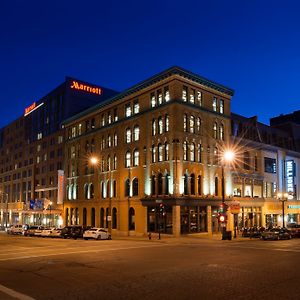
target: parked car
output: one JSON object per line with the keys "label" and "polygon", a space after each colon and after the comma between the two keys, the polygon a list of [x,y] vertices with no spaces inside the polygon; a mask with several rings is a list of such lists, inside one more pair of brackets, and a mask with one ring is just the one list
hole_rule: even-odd
{"label": "parked car", "polygon": [[33,237],[34,236],[42,236],[42,231],[43,233],[44,227],[42,226],[37,226],[39,227],[35,230],[34,231]]}
{"label": "parked car", "polygon": [[272,228],[272,229],[264,231],[262,234],[261,239],[266,240],[272,240],[287,239],[291,239],[291,231],[286,228]]}
{"label": "parked car", "polygon": [[85,240],[90,239],[98,239],[96,240],[107,239],[105,240],[111,239],[111,234],[106,230],[102,228],[92,228],[88,230],[87,230],[83,233],[83,237]]}
{"label": "parked car", "polygon": [[51,231],[49,236],[53,238],[58,238],[58,237],[60,238],[61,237],[62,229],[58,228],[53,228]]}
{"label": "parked car", "polygon": [[298,237],[299,239],[300,235],[300,224],[290,224],[288,227],[291,232],[291,235],[294,239],[294,237]]}
{"label": "parked car", "polygon": [[66,239],[67,238],[71,238],[75,239],[84,237],[83,236],[83,232],[85,231],[85,228],[83,226],[79,226],[76,225],[72,226],[67,226],[62,229],[61,234],[62,238]]}
{"label": "parked car", "polygon": [[34,234],[36,230],[40,230],[41,226],[34,225],[32,226],[28,226],[24,228],[23,233],[24,236],[34,236]]}
{"label": "parked car", "polygon": [[41,231],[40,236],[43,237],[49,237],[51,235],[52,229],[48,228],[45,228]]}
{"label": "parked car", "polygon": [[23,232],[23,225],[20,225],[16,224],[18,225],[13,225],[7,229],[7,234],[13,234],[11,235],[22,234]]}
{"label": "parked car", "polygon": [[242,231],[242,237],[259,238],[261,237],[262,233],[265,229],[266,228],[262,227],[254,226],[255,227],[243,228]]}

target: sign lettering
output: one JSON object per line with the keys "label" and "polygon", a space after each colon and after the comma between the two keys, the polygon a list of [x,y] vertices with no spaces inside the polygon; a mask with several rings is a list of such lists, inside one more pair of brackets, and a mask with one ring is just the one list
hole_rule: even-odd
{"label": "sign lettering", "polygon": [[80,83],[77,81],[72,81],[71,89],[81,90],[89,93],[101,95],[102,93],[102,92],[101,88],[97,87],[94,87]]}
{"label": "sign lettering", "polygon": [[29,114],[31,113],[35,110],[37,109],[45,103],[40,103],[39,105],[35,104],[37,103],[35,102],[33,103],[29,106],[26,108],[25,107],[24,116],[30,115]]}

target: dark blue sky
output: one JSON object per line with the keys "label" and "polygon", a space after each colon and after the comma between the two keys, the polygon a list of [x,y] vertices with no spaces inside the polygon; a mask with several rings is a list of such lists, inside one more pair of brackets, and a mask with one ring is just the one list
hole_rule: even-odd
{"label": "dark blue sky", "polygon": [[300,109],[299,85],[300,77],[300,5],[295,1],[256,1],[220,1],[162,1],[88,1],[47,1],[12,0],[1,2],[0,17],[0,99],[1,105],[0,128],[23,114],[24,108],[47,93],[63,81],[66,75],[75,77],[121,91],[173,65],[177,65],[234,89],[235,93],[232,102],[232,111],[247,116],[258,115],[260,121],[267,123],[270,117]]}

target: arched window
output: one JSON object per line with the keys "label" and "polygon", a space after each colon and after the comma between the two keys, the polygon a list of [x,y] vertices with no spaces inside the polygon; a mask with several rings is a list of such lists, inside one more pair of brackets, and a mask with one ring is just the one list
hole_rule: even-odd
{"label": "arched window", "polygon": [[155,93],[151,93],[150,99],[151,101],[151,107],[155,107],[156,105],[156,100]]}
{"label": "arched window", "polygon": [[104,228],[104,216],[105,218],[104,213],[104,208],[101,208],[100,211],[100,227],[103,228]]}
{"label": "arched window", "polygon": [[159,117],[158,120],[158,134],[162,134],[163,132],[163,122],[162,117]]}
{"label": "arched window", "polygon": [[75,225],[79,225],[79,211],[78,207],[76,207],[75,212]]}
{"label": "arched window", "polygon": [[152,145],[152,163],[155,163],[156,161],[156,149],[155,145]]}
{"label": "arched window", "polygon": [[73,186],[71,183],[68,187],[68,200],[71,200],[72,198],[72,194]]}
{"label": "arched window", "polygon": [[163,177],[161,173],[159,173],[158,176],[158,195],[162,195],[163,193],[163,179],[162,179]]}
{"label": "arched window", "polygon": [[135,230],[135,211],[133,207],[130,207],[129,212],[129,230]]}
{"label": "arched window", "polygon": [[116,197],[117,196],[116,193],[117,188],[116,184],[116,180],[113,180],[113,195],[111,196]]}
{"label": "arched window", "polygon": [[125,167],[128,168],[131,166],[131,154],[128,150],[126,153],[125,160]]}
{"label": "arched window", "polygon": [[222,123],[219,128],[219,136],[220,140],[224,141],[224,126]]}
{"label": "arched window", "polygon": [[216,140],[217,138],[217,123],[215,122],[213,126],[213,136]]}
{"label": "arched window", "polygon": [[125,197],[129,197],[130,195],[130,180],[128,177],[125,181]]}
{"label": "arched window", "polygon": [[152,136],[155,136],[156,134],[156,122],[154,118],[152,121]]}
{"label": "arched window", "polygon": [[116,132],[114,135],[114,146],[117,146],[118,144],[118,137]]}
{"label": "arched window", "polygon": [[72,192],[74,201],[75,200],[76,200],[78,196],[78,186],[79,185],[75,184],[73,186],[73,191]]}
{"label": "arched window", "polygon": [[219,189],[218,184],[219,180],[218,182],[218,177],[215,177],[215,195],[218,196],[219,194]]}
{"label": "arched window", "polygon": [[70,209],[66,208],[65,217],[65,223],[67,227],[69,224],[69,210]]}
{"label": "arched window", "polygon": [[186,173],[184,176],[184,195],[188,195],[188,176]]}
{"label": "arched window", "polygon": [[117,168],[117,157],[118,156],[114,155],[113,169],[114,170],[118,169]]}
{"label": "arched window", "polygon": [[109,223],[108,217],[112,214],[110,214],[110,209],[108,208],[106,208],[106,213],[105,224],[105,228],[108,228],[110,226],[108,225]]}
{"label": "arched window", "polygon": [[94,187],[92,183],[90,183],[89,188],[89,199],[90,199],[94,198]]}
{"label": "arched window", "polygon": [[74,209],[72,208],[70,208],[70,225],[73,225],[74,217]]}
{"label": "arched window", "polygon": [[199,116],[197,119],[197,131],[200,135],[201,131],[202,128],[201,127],[201,119]]}
{"label": "arched window", "polygon": [[190,127],[190,133],[195,133],[195,117],[194,116],[190,116],[189,129]]}
{"label": "arched window", "polygon": [[200,174],[198,177],[198,184],[197,182],[198,186],[198,195],[202,195],[202,177]]}
{"label": "arched window", "polygon": [[184,114],[183,119],[183,126],[184,132],[187,132],[187,116],[188,115]]}
{"label": "arched window", "polygon": [[126,138],[125,139],[126,143],[130,143],[131,141],[131,130],[132,129],[128,128],[126,130]]}
{"label": "arched window", "polygon": [[195,175],[193,174],[191,174],[191,195],[195,195]]}
{"label": "arched window", "polygon": [[216,146],[214,149],[214,164],[217,165],[218,164],[218,160],[219,156],[218,149]]}
{"label": "arched window", "polygon": [[94,227],[95,227],[95,209],[93,206],[91,209],[91,226]]}
{"label": "arched window", "polygon": [[87,209],[85,208],[83,208],[83,224],[81,225],[86,226],[87,226]]}
{"label": "arched window", "polygon": [[106,189],[107,193],[107,197],[111,198],[111,181],[109,180],[107,180],[107,185]]}
{"label": "arched window", "polygon": [[112,139],[111,135],[108,135],[108,148],[112,147]]}
{"label": "arched window", "polygon": [[132,183],[133,187],[133,196],[138,196],[139,191],[138,186],[138,178],[134,178]]}
{"label": "arched window", "polygon": [[139,152],[136,148],[133,153],[134,154],[134,158],[133,161],[134,159],[133,164],[134,166],[138,166],[139,164]]}
{"label": "arched window", "polygon": [[90,199],[88,198],[89,194],[89,187],[88,183],[85,183],[84,188],[84,195],[85,199]]}
{"label": "arched window", "polygon": [[169,132],[169,124],[170,120],[169,119],[169,115],[165,115],[165,132]]}
{"label": "arched window", "polygon": [[112,229],[117,229],[117,209],[114,207],[112,211]]}
{"label": "arched window", "polygon": [[165,146],[165,161],[168,161],[169,159],[169,145],[166,141]]}
{"label": "arched window", "polygon": [[165,195],[169,195],[169,175],[167,172],[165,175]]}
{"label": "arched window", "polygon": [[195,161],[195,145],[196,144],[192,143],[190,145],[190,161]]}
{"label": "arched window", "polygon": [[134,141],[138,141],[140,136],[140,130],[138,125],[137,124],[134,128]]}
{"label": "arched window", "polygon": [[163,161],[163,149],[162,144],[159,143],[158,146],[158,160],[159,162]]}
{"label": "arched window", "polygon": [[201,163],[202,163],[202,157],[203,149],[201,144],[198,144],[198,157],[197,161]]}
{"label": "arched window", "polygon": [[188,157],[187,148],[187,141],[184,141],[183,144],[183,160],[186,161],[187,161]]}
{"label": "arched window", "polygon": [[151,195],[156,195],[156,179],[155,175],[152,175],[151,180]]}

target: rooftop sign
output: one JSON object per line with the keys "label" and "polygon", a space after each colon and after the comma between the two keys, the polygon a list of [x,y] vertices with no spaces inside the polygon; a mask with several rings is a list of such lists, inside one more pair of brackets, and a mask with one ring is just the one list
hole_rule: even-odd
{"label": "rooftop sign", "polygon": [[80,83],[77,81],[72,80],[71,89],[81,90],[89,93],[101,95],[102,93],[102,89],[98,87],[88,85]]}
{"label": "rooftop sign", "polygon": [[34,103],[33,103],[29,106],[25,108],[24,115],[25,116],[29,115],[31,113],[35,110],[37,109],[45,103],[41,103],[37,105],[35,101]]}

